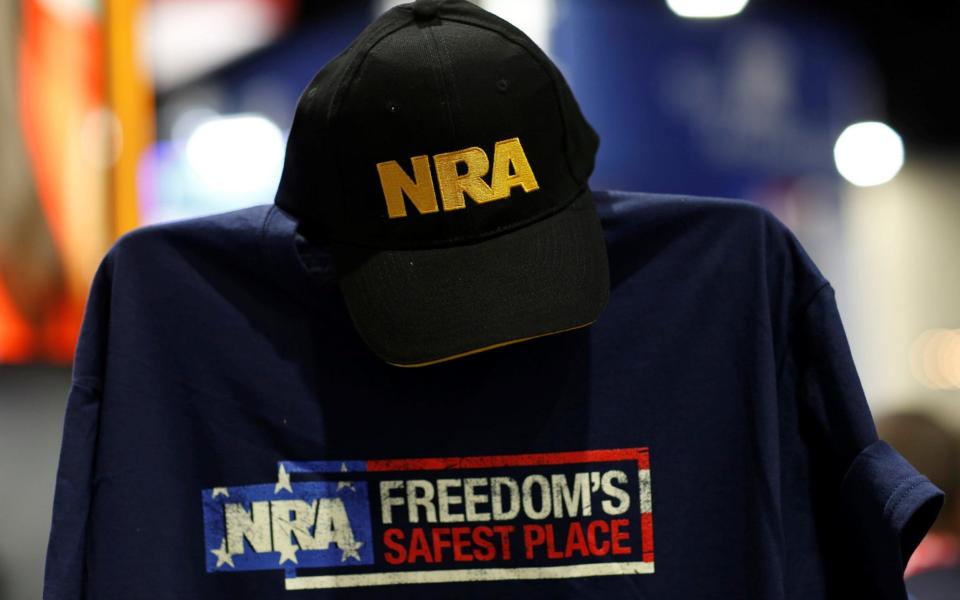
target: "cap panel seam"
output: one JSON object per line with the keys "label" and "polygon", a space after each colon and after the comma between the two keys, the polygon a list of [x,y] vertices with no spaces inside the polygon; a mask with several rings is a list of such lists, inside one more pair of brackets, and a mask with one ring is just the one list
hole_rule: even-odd
{"label": "cap panel seam", "polygon": [[328,120],[332,121],[341,104],[344,97],[353,85],[362,65],[370,54],[385,38],[399,30],[413,23],[412,19],[395,23],[382,25],[384,31],[368,42],[367,48],[357,49],[357,54],[346,67],[340,81],[337,85],[326,116]]}
{"label": "cap panel seam", "polygon": [[[568,172],[576,183],[586,184],[590,177],[579,179],[571,163],[571,157],[568,138],[570,124],[565,113],[563,102],[561,98],[562,90],[559,79],[561,73],[555,68],[551,69],[549,60],[536,45],[532,40],[520,38],[511,32],[497,29],[463,15],[446,15],[441,18],[451,21],[480,28],[498,35],[507,41],[519,47],[535,60],[551,81],[555,94],[555,99],[564,131],[562,142],[564,147],[564,158]],[[491,16],[504,24],[513,27],[507,22],[494,15]],[[530,46],[538,51],[531,51]]]}
{"label": "cap panel seam", "polygon": [[426,26],[425,29],[430,40],[435,60],[435,67],[433,70],[438,77],[438,81],[441,92],[441,97],[446,107],[446,113],[451,135],[455,140],[457,138],[458,130],[453,102],[452,86],[446,72],[446,64],[444,58],[445,53],[438,38],[433,30],[431,26]]}
{"label": "cap panel seam", "polygon": [[[410,18],[396,23],[383,25],[383,31],[375,36],[369,43],[368,47],[358,49],[357,54],[346,67],[335,87],[335,91],[332,97],[324,119],[327,131],[332,139],[337,139],[340,127],[335,125],[337,115],[344,98],[353,86],[368,56],[385,38],[413,22],[411,13]],[[336,165],[337,181],[338,187],[343,190],[342,182],[344,178],[343,153],[335,153],[334,160]],[[339,193],[337,200],[340,205],[340,212],[345,214],[347,210],[345,203],[346,193]],[[405,12],[396,9],[398,13]]]}

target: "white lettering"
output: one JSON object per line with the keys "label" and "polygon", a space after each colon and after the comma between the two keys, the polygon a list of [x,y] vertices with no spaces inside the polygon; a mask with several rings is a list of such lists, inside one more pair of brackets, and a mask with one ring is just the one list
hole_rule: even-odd
{"label": "white lettering", "polygon": [[479,512],[476,505],[489,502],[489,495],[478,493],[475,489],[489,485],[487,478],[466,478],[464,481],[464,491],[466,520],[472,522],[489,521],[491,517],[490,512]]}
{"label": "white lettering", "polygon": [[625,513],[630,508],[630,495],[624,490],[613,485],[614,480],[622,484],[626,484],[628,480],[626,473],[619,470],[611,470],[604,473],[602,477],[601,484],[604,493],[610,497],[619,501],[616,505],[610,500],[603,500],[601,504],[606,515],[617,515]]}
{"label": "white lettering", "polygon": [[[281,501],[272,501],[271,506],[273,541],[274,551],[281,552],[309,547],[314,539],[309,530],[314,525],[317,506],[316,500],[309,504],[302,500],[285,500]],[[292,537],[296,537],[296,544],[292,542]]]}
{"label": "white lettering", "polygon": [[[542,475],[530,475],[524,479],[522,486],[522,499],[524,512],[530,518],[536,520],[542,520],[551,514],[551,499],[550,484],[546,477]],[[534,508],[534,494],[533,487],[536,485],[539,489],[539,508]]]}
{"label": "white lettering", "polygon": [[[493,519],[498,521],[514,519],[519,513],[520,509],[520,489],[515,479],[511,477],[494,477],[490,479],[491,495],[491,502]],[[509,508],[504,509],[504,502],[505,498]],[[504,487],[508,494],[504,495]]]}
{"label": "white lettering", "polygon": [[439,508],[439,520],[444,523],[457,522],[463,522],[464,518],[464,514],[455,514],[450,512],[451,505],[455,505],[462,504],[463,500],[462,496],[451,494],[450,488],[458,488],[462,485],[460,479],[439,479],[437,482],[437,493]]}
{"label": "white lettering", "polygon": [[[569,489],[566,476],[562,474],[555,474],[551,477],[553,496],[553,514],[555,518],[572,517],[580,516],[581,510],[583,516],[591,516],[592,508],[590,490],[589,474],[584,472],[574,474],[574,482],[573,491]],[[564,507],[567,511],[564,516]]]}
{"label": "white lettering", "polygon": [[304,549],[321,550],[327,549],[332,541],[341,549],[356,548],[355,537],[343,501],[338,498],[324,498],[319,500],[314,535],[309,547],[305,545],[301,545]]}
{"label": "white lettering", "polygon": [[225,516],[228,551],[232,554],[244,554],[244,538],[248,541],[254,552],[268,552],[272,550],[270,535],[270,503],[266,501],[252,502],[250,513],[239,503],[225,503]]}
{"label": "white lettering", "polygon": [[403,489],[404,485],[404,481],[394,480],[392,481],[382,481],[380,484],[380,492],[382,516],[382,520],[384,524],[391,524],[393,513],[392,508],[395,506],[403,506],[404,502],[404,497],[395,497],[391,495],[391,491],[398,489]]}
{"label": "white lettering", "polygon": [[[406,496],[409,522],[414,523],[419,522],[419,515],[418,506],[424,509],[426,523],[437,523],[436,509],[433,503],[435,493],[433,485],[429,481],[423,480],[409,480],[407,483],[407,492]],[[422,495],[418,495],[418,491],[422,492]]]}

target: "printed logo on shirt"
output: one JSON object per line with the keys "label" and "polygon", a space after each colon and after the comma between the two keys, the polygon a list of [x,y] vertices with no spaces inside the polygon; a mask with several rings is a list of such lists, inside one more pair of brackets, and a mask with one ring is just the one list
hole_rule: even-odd
{"label": "printed logo on shirt", "polygon": [[283,570],[285,590],[320,589],[405,584],[571,578],[595,576],[648,574],[654,572],[652,500],[649,451],[645,448],[498,456],[357,461],[279,462],[276,483],[211,488],[202,491],[207,572],[223,573],[258,570]]}

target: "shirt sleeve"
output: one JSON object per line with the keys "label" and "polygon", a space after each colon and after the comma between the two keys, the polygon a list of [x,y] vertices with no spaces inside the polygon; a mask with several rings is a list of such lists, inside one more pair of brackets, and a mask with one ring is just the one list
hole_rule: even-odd
{"label": "shirt sleeve", "polygon": [[904,600],[907,596],[903,581],[903,571],[909,557],[933,522],[943,502],[943,493],[915,469],[891,447],[879,439],[854,364],[831,286],[824,283],[808,303],[797,320],[788,366],[796,390],[801,434],[811,456],[812,489],[822,551],[826,559],[827,584],[838,597]]}
{"label": "shirt sleeve", "polygon": [[943,493],[915,469],[887,443],[878,440],[866,448],[857,456],[846,473],[841,486],[842,510],[853,533],[860,540],[864,558],[870,563],[878,566],[878,577],[884,578],[889,571],[891,589],[902,586],[903,571],[910,556],[934,521],[943,503]]}
{"label": "shirt sleeve", "polygon": [[107,342],[110,305],[111,270],[109,254],[101,264],[93,280],[75,353],[72,382],[68,398],[60,456],[55,488],[51,528],[46,557],[43,598],[47,600],[77,600],[84,597],[85,556],[88,520],[93,494],[94,470]]}

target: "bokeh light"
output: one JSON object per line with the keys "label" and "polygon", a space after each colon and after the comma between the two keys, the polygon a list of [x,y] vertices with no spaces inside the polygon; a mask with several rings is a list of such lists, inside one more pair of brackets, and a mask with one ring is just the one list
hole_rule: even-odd
{"label": "bokeh light", "polygon": [[668,7],[677,15],[688,18],[722,18],[736,15],[743,11],[750,0],[667,0]]}
{"label": "bokeh light", "polygon": [[910,354],[910,360],[911,370],[915,379],[924,386],[930,389],[941,390],[960,389],[960,329],[934,329],[925,331],[919,335],[911,347]]}
{"label": "bokeh light", "polygon": [[212,191],[232,195],[257,195],[265,192],[269,195],[276,188],[282,169],[285,146],[283,133],[272,121],[258,114],[240,114],[213,118],[200,123],[189,136],[186,146],[186,156],[189,165],[202,183]]}
{"label": "bokeh light", "polygon": [[876,186],[892,180],[904,165],[904,147],[900,135],[886,124],[879,122],[860,122],[847,127],[838,138],[834,148],[834,158],[837,169],[842,176],[852,184],[863,187]]}

